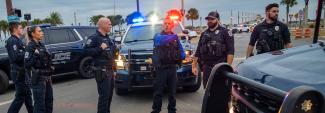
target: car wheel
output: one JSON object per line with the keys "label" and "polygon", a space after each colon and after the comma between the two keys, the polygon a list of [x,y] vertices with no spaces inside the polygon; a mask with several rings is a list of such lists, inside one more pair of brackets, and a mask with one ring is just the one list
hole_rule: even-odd
{"label": "car wheel", "polygon": [[0,94],[4,93],[7,89],[9,86],[9,79],[7,75],[4,71],[0,69]]}
{"label": "car wheel", "polygon": [[189,92],[195,92],[200,89],[202,82],[201,84],[202,80],[202,77],[200,68],[198,66],[199,74],[197,77],[197,80],[195,85],[191,86],[185,86],[183,87],[184,91]]}
{"label": "car wheel", "polygon": [[125,88],[115,88],[115,91],[117,95],[122,96],[127,95],[129,92],[129,90]]}
{"label": "car wheel", "polygon": [[94,75],[92,73],[92,68],[91,70],[92,62],[92,57],[86,57],[82,59],[79,66],[79,75],[83,78],[89,79],[94,77]]}

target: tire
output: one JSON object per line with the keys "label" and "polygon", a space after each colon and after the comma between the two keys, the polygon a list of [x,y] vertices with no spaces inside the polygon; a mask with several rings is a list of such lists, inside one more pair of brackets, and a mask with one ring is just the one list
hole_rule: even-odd
{"label": "tire", "polygon": [[196,84],[192,86],[184,86],[183,89],[184,91],[189,92],[195,92],[200,89],[202,82],[201,84],[202,80],[202,77],[200,68],[198,66],[198,73],[199,73]]}
{"label": "tire", "polygon": [[9,80],[8,76],[4,71],[0,69],[0,94],[4,93],[6,91],[9,86]]}
{"label": "tire", "polygon": [[82,59],[79,66],[79,73],[80,77],[87,79],[93,78],[94,76],[92,73],[91,65],[92,57],[86,57]]}
{"label": "tire", "polygon": [[115,88],[115,93],[120,96],[123,96],[128,94],[129,92],[129,90],[125,88]]}

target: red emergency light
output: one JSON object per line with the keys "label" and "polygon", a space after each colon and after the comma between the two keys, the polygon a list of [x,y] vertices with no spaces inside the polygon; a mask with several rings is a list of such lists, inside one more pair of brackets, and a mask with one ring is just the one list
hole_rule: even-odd
{"label": "red emergency light", "polygon": [[181,12],[175,9],[171,10],[170,9],[167,13],[166,17],[172,20],[178,22],[176,21],[181,22],[182,20],[182,16]]}

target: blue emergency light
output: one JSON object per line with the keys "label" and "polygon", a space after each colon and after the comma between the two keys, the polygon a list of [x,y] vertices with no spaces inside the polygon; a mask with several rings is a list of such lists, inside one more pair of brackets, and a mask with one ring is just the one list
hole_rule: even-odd
{"label": "blue emergency light", "polygon": [[144,22],[144,18],[140,17],[139,18],[135,18],[131,21],[134,23]]}
{"label": "blue emergency light", "polygon": [[131,24],[138,23],[146,21],[145,17],[139,12],[134,12],[130,14],[126,17],[127,24]]}

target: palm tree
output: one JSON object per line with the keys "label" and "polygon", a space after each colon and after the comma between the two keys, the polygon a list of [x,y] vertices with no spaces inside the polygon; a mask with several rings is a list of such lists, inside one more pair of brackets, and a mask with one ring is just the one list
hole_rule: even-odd
{"label": "palm tree", "polygon": [[50,13],[50,16],[43,21],[47,21],[45,22],[49,23],[54,26],[61,25],[63,24],[63,21],[62,21],[60,13],[56,12],[54,12]]}
{"label": "palm tree", "polygon": [[106,17],[102,15],[95,15],[91,17],[89,22],[96,26],[98,21],[101,17]]}
{"label": "palm tree", "polygon": [[199,15],[198,10],[194,8],[190,8],[187,13],[186,16],[187,20],[191,20],[192,22],[192,29],[193,27],[193,22],[194,20],[198,20],[199,19]]}
{"label": "palm tree", "polygon": [[43,21],[41,19],[37,18],[35,18],[31,23],[34,25],[38,25],[43,23]]}
{"label": "palm tree", "polygon": [[289,10],[291,6],[292,7],[298,4],[297,0],[282,0],[281,3],[282,5],[286,5],[286,22],[288,25],[288,21],[289,17],[288,18],[289,14]]}
{"label": "palm tree", "polygon": [[27,26],[27,21],[22,21],[20,22],[23,28]]}
{"label": "palm tree", "polygon": [[[4,34],[5,40],[6,38],[6,37],[8,29],[9,26],[7,21],[3,20],[0,20],[0,28]],[[1,34],[1,33],[0,32],[0,34]]]}
{"label": "palm tree", "polygon": [[115,19],[117,26],[118,24],[119,32],[121,28],[121,24],[122,25],[124,20],[122,15],[116,15],[114,19]]}

